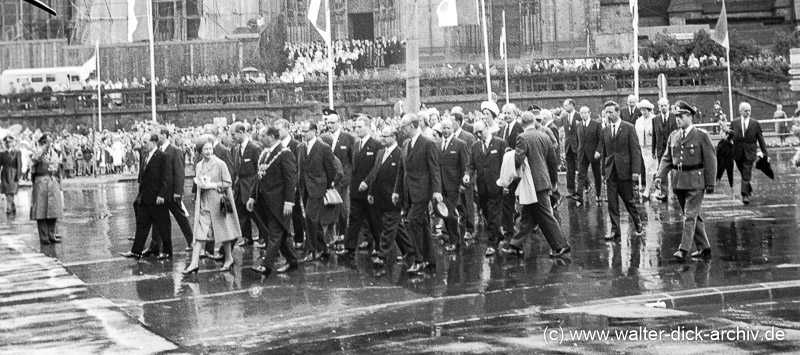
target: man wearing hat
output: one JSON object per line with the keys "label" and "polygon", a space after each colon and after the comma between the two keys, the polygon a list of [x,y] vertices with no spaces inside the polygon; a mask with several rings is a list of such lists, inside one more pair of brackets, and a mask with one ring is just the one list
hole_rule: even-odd
{"label": "man wearing hat", "polygon": [[45,133],[38,141],[38,146],[32,158],[32,174],[33,184],[31,198],[31,206],[30,219],[37,221],[38,232],[40,243],[44,245],[62,242],[55,236],[56,220],[63,217],[63,204],[60,187],[60,183],[57,178],[61,160],[59,154],[53,146],[52,138],[49,133]]}
{"label": "man wearing hat", "polygon": [[758,159],[764,158],[768,159],[768,152],[759,122],[751,117],[751,107],[749,103],[744,102],[739,105],[740,118],[732,121],[730,128],[732,132],[733,142],[733,158],[740,173],[742,178],[741,189],[742,202],[746,205],[750,203],[753,190],[751,183],[753,166]]}
{"label": "man wearing hat", "polygon": [[[652,157],[659,162],[666,149],[668,140],[672,132],[678,129],[675,115],[669,112],[670,104],[669,100],[665,98],[658,99],[659,114],[653,118],[653,142],[651,151]],[[655,185],[658,189],[655,198],[663,202],[667,202],[669,193],[667,179],[663,179],[660,185]],[[670,176],[675,175],[671,173]]]}
{"label": "man wearing hat", "polygon": [[[706,133],[693,127],[693,117],[696,112],[693,107],[682,101],[676,102],[678,116],[676,117],[679,128],[670,135],[667,149],[661,160],[655,183],[659,183],[666,178],[671,170],[676,170],[672,183],[673,190],[678,200],[684,214],[684,224],[681,243],[677,252],[672,255],[682,261],[686,261],[689,255],[694,258],[710,258],[711,251],[703,220],[700,214],[705,193],[713,193],[715,185],[717,163],[715,149]],[[696,245],[697,251],[691,254],[692,242]]]}
{"label": "man wearing hat", "polygon": [[350,202],[349,193],[353,170],[354,160],[354,156],[356,148],[356,139],[351,135],[341,129],[340,118],[337,112],[332,109],[323,109],[323,118],[327,126],[332,139],[331,147],[334,155],[340,160],[344,174],[341,183],[336,187],[343,201],[339,211],[339,216],[337,233],[339,233],[339,238],[343,240],[348,224],[348,217],[350,209]]}

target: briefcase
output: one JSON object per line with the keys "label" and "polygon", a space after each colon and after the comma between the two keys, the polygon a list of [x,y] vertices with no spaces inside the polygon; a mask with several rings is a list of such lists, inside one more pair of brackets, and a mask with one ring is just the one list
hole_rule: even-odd
{"label": "briefcase", "polygon": [[332,188],[327,190],[326,193],[323,198],[324,205],[338,205],[343,203],[343,201],[340,195],[336,189]]}

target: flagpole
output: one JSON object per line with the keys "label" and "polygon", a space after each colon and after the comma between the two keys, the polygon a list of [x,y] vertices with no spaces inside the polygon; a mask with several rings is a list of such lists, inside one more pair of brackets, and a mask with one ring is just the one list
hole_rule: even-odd
{"label": "flagpole", "polygon": [[632,61],[634,72],[634,95],[638,102],[639,96],[639,64],[638,35],[639,32],[638,27],[638,0],[632,0],[633,20],[633,56]]}
{"label": "flagpole", "polygon": [[[734,119],[733,112],[732,88],[731,81],[731,72],[730,49],[730,42],[727,30],[727,25],[726,28],[726,39],[728,39],[726,49],[727,71],[728,88],[729,110],[729,122]],[[725,9],[725,2],[726,1],[722,0],[723,9]],[[725,16],[727,16],[726,11],[723,11]]]}
{"label": "flagpole", "polygon": [[150,73],[151,78],[150,82],[151,86],[151,108],[152,120],[157,123],[156,108],[155,68],[154,49],[154,34],[152,12],[152,0],[146,0],[147,4],[148,33],[149,37],[150,57]]}
{"label": "flagpole", "polygon": [[329,107],[331,110],[334,108],[333,97],[333,68],[334,64],[332,46],[332,36],[330,14],[330,4],[329,0],[325,0],[326,24],[328,35],[329,36],[328,41],[328,85]]}
{"label": "flagpole", "polygon": [[504,41],[503,46],[504,68],[505,83],[506,99],[506,104],[509,104],[510,100],[509,93],[509,89],[508,68],[507,37],[505,15],[504,9],[502,12]]}
{"label": "flagpole", "polygon": [[486,9],[485,0],[481,0],[481,8],[482,14],[481,18],[483,25],[483,37],[484,41],[486,73],[487,96],[489,101],[492,101],[491,92],[491,80],[489,66],[489,60],[488,37],[488,33],[486,15]]}
{"label": "flagpole", "polygon": [[97,89],[98,111],[98,120],[100,129],[102,130],[102,103],[101,92],[100,71],[100,67],[99,44],[99,40],[96,40],[96,49],[95,53],[96,63],[96,71]]}

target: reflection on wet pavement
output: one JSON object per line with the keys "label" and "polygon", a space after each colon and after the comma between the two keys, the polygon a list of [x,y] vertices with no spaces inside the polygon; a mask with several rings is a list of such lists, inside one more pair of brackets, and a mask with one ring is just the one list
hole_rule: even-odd
{"label": "reflection on wet pavement", "polygon": [[[719,186],[716,194],[708,196],[704,205],[713,253],[711,261],[676,264],[670,258],[680,241],[681,217],[677,201],[643,203],[639,208],[645,216],[645,235],[636,238],[623,214],[623,240],[609,243],[601,238],[610,228],[605,204],[598,207],[594,201],[581,208],[569,201],[559,209],[558,216],[574,252],[564,261],[548,259],[549,248],[540,235],[526,247],[525,260],[502,256],[484,258],[485,243],[478,243],[454,255],[438,251],[436,273],[422,277],[408,277],[402,264],[388,264],[385,274],[373,266],[367,253],[359,254],[353,262],[335,259],[303,264],[297,272],[265,278],[246,269],[258,261],[262,250],[249,247],[235,249],[236,266],[233,273],[217,272],[221,264],[205,259],[197,276],[184,276],[179,272],[187,265],[189,254],[182,252],[163,262],[150,257],[139,261],[116,257],[117,253],[129,250],[135,222],[131,206],[137,190],[136,183],[117,183],[99,186],[78,186],[65,188],[66,217],[57,225],[65,243],[41,249],[59,260],[89,287],[89,292],[112,301],[156,333],[188,349],[195,348],[208,352],[255,351],[284,345],[358,334],[402,329],[410,325],[437,323],[533,307],[555,307],[597,299],[685,289],[797,279],[800,269],[798,230],[798,181],[800,173],[787,165],[792,152],[785,150],[772,159],[779,176],[773,182],[759,173],[754,174],[755,200],[747,207],[738,200],[738,187]],[[0,224],[0,233],[29,233],[28,245],[38,245],[34,226],[25,213]],[[174,250],[183,250],[186,244],[180,231],[173,222]],[[17,198],[20,212],[29,209],[29,192],[23,190]],[[188,211],[193,211],[192,199],[186,198]]]}

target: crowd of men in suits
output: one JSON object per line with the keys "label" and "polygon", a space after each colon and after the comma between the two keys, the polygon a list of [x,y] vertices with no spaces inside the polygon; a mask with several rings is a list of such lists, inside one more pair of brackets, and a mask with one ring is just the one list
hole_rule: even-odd
{"label": "crowd of men in suits", "polygon": [[[297,139],[290,132],[290,123],[283,118],[253,133],[241,123],[231,128],[234,144],[231,150],[220,143],[219,130],[207,125],[205,133],[214,138],[214,155],[226,163],[232,177],[234,201],[242,230],[241,248],[251,246],[267,249],[262,264],[251,267],[258,273],[285,272],[298,268],[298,263],[328,258],[333,251],[343,260],[353,259],[359,249],[371,251],[373,264],[384,267],[394,255],[396,261],[409,264],[408,273],[423,273],[436,269],[436,248],[441,242],[446,252],[457,252],[473,241],[487,244],[486,257],[501,253],[524,257],[524,240],[539,230],[550,246],[552,258],[562,258],[572,250],[553,212],[564,202],[558,184],[559,158],[562,150],[566,159],[566,193],[579,206],[590,203],[586,195],[593,188],[587,173],[592,169],[596,204],[607,202],[612,229],[605,239],[621,239],[620,199],[628,210],[634,235],[643,234],[643,223],[636,206],[637,183],[645,173],[641,154],[651,154],[661,163],[656,177],[660,200],[668,201],[668,180],[685,214],[684,240],[675,258],[706,257],[711,254],[700,215],[703,193],[712,192],[716,181],[716,161],[706,132],[691,128],[696,109],[684,102],[659,101],[659,113],[653,119],[653,151],[642,152],[634,125],[643,110],[633,95],[624,107],[611,100],[603,105],[601,120],[593,120],[589,106],[578,107],[573,99],[564,100],[561,118],[534,104],[524,111],[510,103],[500,108],[490,100],[480,105],[484,117],[470,125],[460,107],[453,107],[433,130],[425,116],[407,112],[397,126],[386,125],[380,132],[372,132],[370,116],[360,115],[353,121],[354,135],[343,130],[337,111],[324,109],[321,121],[302,121]],[[133,248],[123,256],[140,257],[150,253],[166,259],[172,256],[169,214],[173,215],[191,248],[193,236],[183,201],[183,160],[179,150],[170,143],[168,129],[160,128],[142,138],[146,148],[139,174],[140,192],[136,200],[137,226]],[[734,120],[726,131],[732,138],[734,160],[742,175],[742,199],[746,205],[752,197],[751,174],[755,159],[767,153],[759,123],[750,117],[750,106],[742,102],[739,119]],[[521,179],[519,174],[507,184],[501,184],[505,153],[514,151],[513,170],[527,172],[529,179]],[[334,233],[327,233],[326,216],[331,205],[337,205]],[[207,242],[204,255],[220,260],[219,247]],[[143,249],[151,226],[155,226],[150,247]],[[279,254],[287,261],[281,266],[274,265]],[[689,255],[692,240],[696,241],[697,251]],[[250,134],[258,132],[259,142],[252,141]],[[476,233],[481,218],[484,233]],[[605,182],[607,201],[600,193]],[[254,238],[253,224],[259,232]]]}

